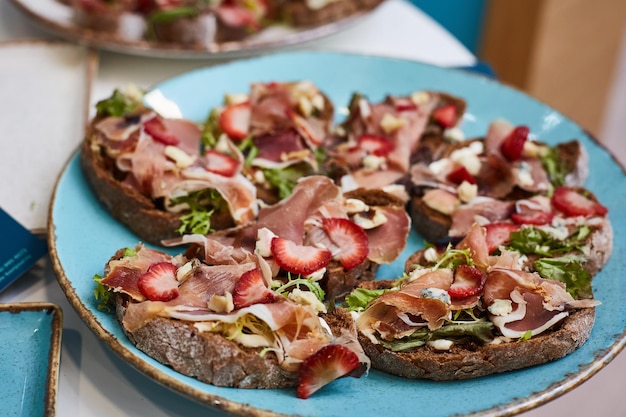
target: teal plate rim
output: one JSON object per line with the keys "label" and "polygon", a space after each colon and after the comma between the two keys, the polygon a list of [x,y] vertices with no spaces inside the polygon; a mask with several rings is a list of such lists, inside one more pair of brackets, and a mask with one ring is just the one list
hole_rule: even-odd
{"label": "teal plate rim", "polygon": [[[310,416],[407,414],[415,412],[417,405],[428,416],[512,416],[536,407],[571,391],[603,368],[623,349],[626,342],[626,305],[620,301],[626,297],[626,288],[619,281],[626,257],[625,219],[616,215],[626,203],[626,195],[614,191],[626,188],[626,177],[623,169],[609,152],[583,129],[557,111],[515,89],[481,75],[407,60],[345,53],[323,52],[287,52],[252,58],[188,72],[158,84],[150,91],[159,91],[167,100],[176,104],[184,117],[199,121],[205,118],[210,108],[220,103],[224,93],[246,91],[250,82],[260,81],[308,79],[318,85],[337,106],[347,103],[351,92],[361,91],[374,100],[382,99],[386,94],[407,94],[420,89],[437,89],[464,97],[469,103],[463,126],[469,137],[484,134],[488,123],[498,117],[525,124],[543,141],[551,143],[578,138],[588,150],[591,170],[587,185],[609,209],[609,217],[615,230],[614,251],[610,261],[594,280],[595,297],[604,303],[597,308],[596,323],[589,339],[581,348],[562,359],[531,368],[466,381],[440,382],[407,380],[374,370],[361,379],[346,378],[335,382],[306,401],[296,399],[294,390],[250,390],[215,387],[177,373],[142,353],[130,343],[110,314],[98,311],[92,293],[91,276],[101,272],[106,261],[119,248],[136,244],[139,239],[110,217],[99,204],[82,178],[77,153],[73,155],[59,177],[50,205],[48,239],[53,266],[62,289],[87,326],[124,360],[157,382],[193,399],[233,414],[260,416],[296,415]],[[403,259],[422,246],[423,239],[412,232],[405,251],[397,261],[380,269],[378,277],[396,276],[401,270]]]}

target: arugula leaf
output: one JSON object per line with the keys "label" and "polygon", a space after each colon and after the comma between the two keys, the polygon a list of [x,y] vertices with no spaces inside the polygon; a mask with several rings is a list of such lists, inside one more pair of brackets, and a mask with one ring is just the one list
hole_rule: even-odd
{"label": "arugula leaf", "polygon": [[203,154],[206,149],[212,149],[216,146],[218,139],[222,132],[219,123],[219,113],[217,109],[213,109],[210,113],[203,125],[203,129],[201,135],[201,151]]}
{"label": "arugula leaf", "polygon": [[275,168],[269,169],[265,169],[262,171],[267,182],[278,191],[279,199],[283,199],[287,197],[291,194],[299,179],[304,176],[310,174],[310,169],[307,168],[308,164],[294,164],[281,169]]}
{"label": "arugula leaf", "polygon": [[131,257],[136,255],[137,253],[135,249],[134,248],[126,247],[123,256],[126,257]]}
{"label": "arugula leaf", "polygon": [[171,200],[172,206],[183,204],[188,206],[189,212],[183,214],[179,217],[182,223],[181,227],[176,231],[181,234],[188,233],[205,235],[213,231],[211,228],[211,216],[217,211],[221,211],[227,209],[225,199],[214,189],[197,190]]}
{"label": "arugula leaf", "polygon": [[137,109],[139,103],[126,95],[116,88],[111,96],[96,103],[97,115],[104,117],[109,116],[116,117],[120,117],[131,113]]}
{"label": "arugula leaf", "polygon": [[286,297],[290,291],[289,290],[293,288],[300,288],[301,285],[306,287],[307,289],[315,294],[318,300],[323,301],[325,297],[325,293],[319,283],[308,278],[304,278],[300,275],[293,279],[290,273],[288,275],[288,281],[284,284],[279,281],[275,285],[273,282],[273,290],[278,293]]}
{"label": "arugula leaf", "polygon": [[583,250],[586,242],[585,241],[591,230],[587,225],[581,225],[569,236],[563,240],[556,238],[546,231],[533,227],[526,227],[510,234],[510,242],[508,247],[525,254],[536,254],[544,256],[553,256],[577,250]]}
{"label": "arugula leaf", "polygon": [[542,258],[536,261],[534,266],[537,271],[543,278],[555,280],[565,283],[567,292],[576,299],[585,299],[592,298],[593,294],[592,289],[592,277],[590,273],[584,269],[583,264],[586,260],[582,257],[571,254],[556,258]]}
{"label": "arugula leaf", "polygon": [[149,15],[148,20],[149,24],[164,23],[170,23],[178,19],[188,17],[194,17],[198,16],[199,12],[197,8],[186,6],[179,7],[168,9],[155,11]]}
{"label": "arugula leaf", "polygon": [[96,287],[93,292],[95,299],[99,302],[97,306],[97,310],[104,310],[108,312],[112,312],[110,306],[109,306],[112,294],[109,292],[107,287],[101,283],[103,278],[100,274],[95,274],[92,280],[96,283]]}
{"label": "arugula leaf", "polygon": [[564,184],[566,176],[571,170],[571,168],[564,159],[562,159],[556,147],[550,147],[546,153],[541,156],[541,161],[544,168],[548,175],[550,181],[555,188]]}
{"label": "arugula leaf", "polygon": [[426,328],[421,328],[417,330],[409,336],[399,339],[391,341],[380,341],[384,346],[393,351],[402,351],[411,349],[415,347],[423,346],[426,342],[440,339],[451,340],[457,343],[463,343],[468,341],[489,342],[494,338],[493,331],[494,325],[490,321],[482,320],[477,321],[459,322],[448,322],[438,329],[430,331]]}
{"label": "arugula leaf", "polygon": [[248,137],[243,140],[239,142],[237,146],[240,150],[245,156],[244,166],[250,166],[253,160],[257,157],[259,151],[258,147],[254,143],[252,137]]}
{"label": "arugula leaf", "polygon": [[519,337],[518,342],[522,342],[528,340],[532,337],[532,330],[527,330],[523,335]]}
{"label": "arugula leaf", "polygon": [[386,289],[370,289],[356,288],[349,294],[345,297],[345,301],[348,307],[347,309],[350,311],[359,311],[364,309],[371,301],[390,290]]}
{"label": "arugula leaf", "polygon": [[448,268],[453,269],[462,264],[466,264],[473,267],[473,260],[471,257],[470,249],[469,248],[461,250],[462,249],[455,249],[449,244],[446,250],[440,257],[433,269]]}

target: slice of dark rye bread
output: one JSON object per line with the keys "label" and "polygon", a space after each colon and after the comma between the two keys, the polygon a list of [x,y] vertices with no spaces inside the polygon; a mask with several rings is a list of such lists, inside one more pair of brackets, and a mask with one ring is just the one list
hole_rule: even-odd
{"label": "slice of dark rye bread", "polygon": [[[116,317],[129,340],[140,350],[161,363],[183,374],[213,385],[238,388],[252,388],[269,389],[294,387],[298,385],[298,372],[287,371],[280,366],[277,356],[271,351],[261,354],[263,348],[248,348],[228,339],[219,333],[201,332],[191,322],[162,317],[153,318],[142,327],[132,332],[127,330],[121,323],[130,298],[120,293],[114,293],[114,300]],[[351,315],[340,307],[322,316],[329,326],[334,336],[339,337],[344,329],[356,333]]]}
{"label": "slice of dark rye bread", "polygon": [[[177,229],[181,228],[180,214],[168,212],[158,207],[155,202],[132,187],[122,182],[114,166],[114,161],[105,155],[103,151],[91,138],[95,133],[92,126],[89,126],[80,151],[80,159],[81,167],[89,185],[100,202],[104,205],[111,215],[122,223],[143,240],[159,246],[163,240],[179,236]],[[234,226],[233,220],[227,211],[213,213],[211,220],[212,228],[219,230]]]}
{"label": "slice of dark rye bread", "polygon": [[[366,354],[370,358],[372,368],[411,379],[428,379],[438,381],[463,380],[531,367],[561,358],[573,352],[585,343],[589,337],[595,321],[595,308],[583,308],[572,312],[552,328],[527,340],[522,341],[514,340],[497,344],[455,344],[447,351],[437,350],[427,345],[401,352],[394,352],[379,344],[375,344],[366,336],[359,332],[358,339]],[[389,279],[362,284],[361,287],[370,289],[379,288],[390,288],[394,282]]]}

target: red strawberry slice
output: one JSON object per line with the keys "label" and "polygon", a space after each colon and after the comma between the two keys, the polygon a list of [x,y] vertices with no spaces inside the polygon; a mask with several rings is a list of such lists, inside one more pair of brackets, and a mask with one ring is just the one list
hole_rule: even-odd
{"label": "red strawberry slice", "polygon": [[452,299],[461,299],[478,294],[483,289],[486,279],[486,275],[480,270],[474,267],[464,264],[457,267],[454,274],[454,281],[448,290],[448,293]]}
{"label": "red strawberry slice", "polygon": [[377,156],[382,157],[386,156],[393,151],[394,147],[393,143],[389,140],[381,136],[370,134],[362,134],[358,139],[358,147],[364,151],[370,154]]}
{"label": "red strawberry slice", "polygon": [[506,158],[511,161],[516,161],[521,159],[525,143],[528,139],[529,133],[529,128],[526,126],[517,126],[512,130],[502,142],[500,146],[500,150],[503,155]]}
{"label": "red strawberry slice", "polygon": [[309,275],[318,270],[327,266],[332,258],[332,254],[328,249],[311,246],[299,245],[290,240],[277,237],[274,237],[271,242],[271,252],[279,266],[283,269],[294,274]]}
{"label": "red strawberry slice", "polygon": [[239,168],[239,162],[234,158],[230,156],[215,150],[207,150],[205,153],[205,159],[207,164],[205,170],[215,173],[219,175],[230,177],[234,176],[237,172]]}
{"label": "red strawberry slice", "polygon": [[246,27],[253,30],[259,29],[260,25],[253,12],[247,8],[235,5],[223,5],[216,8],[216,12],[221,21],[227,26],[238,28]]}
{"label": "red strawberry slice", "polygon": [[458,116],[456,106],[453,104],[447,104],[437,108],[433,111],[432,116],[433,120],[443,128],[448,128],[452,127],[456,125]]}
{"label": "red strawberry slice", "polygon": [[257,267],[255,269],[245,272],[237,282],[233,291],[233,303],[235,308],[238,309],[255,304],[266,304],[276,302],[276,294],[269,289],[266,285],[261,272]]}
{"label": "red strawberry slice", "polygon": [[394,97],[392,100],[395,110],[399,111],[399,112],[416,110],[418,107],[416,103],[409,98],[405,97]]}
{"label": "red strawberry slice", "polygon": [[219,117],[219,121],[222,131],[228,135],[231,139],[240,140],[248,137],[251,114],[251,104],[248,102],[242,102],[228,106],[222,111]]}
{"label": "red strawberry slice", "polygon": [[520,213],[514,213],[511,215],[511,219],[514,223],[519,224],[542,225],[547,224],[551,222],[554,216],[554,214],[550,212],[538,211],[532,211],[534,212]]}
{"label": "red strawberry slice", "polygon": [[163,122],[161,118],[157,116],[149,120],[144,123],[144,131],[151,136],[154,140],[163,144],[168,145],[175,146],[179,144],[179,139],[174,135],[168,131]]}
{"label": "red strawberry slice", "polygon": [[321,388],[331,382],[339,378],[346,376],[360,366],[360,361],[356,353],[343,345],[331,344],[323,347],[303,361],[299,374],[299,384],[297,388],[297,398],[306,399]]}
{"label": "red strawberry slice", "polygon": [[477,182],[474,176],[471,175],[465,166],[460,166],[446,175],[447,180],[453,183],[458,185],[465,181],[471,184],[476,184]]}
{"label": "red strawberry slice", "polygon": [[333,255],[342,265],[344,269],[349,270],[363,263],[367,257],[369,251],[367,235],[363,229],[355,223],[348,219],[340,218],[324,218],[321,225],[331,240],[338,248],[337,252]]}
{"label": "red strawberry slice", "polygon": [[567,187],[561,186],[556,189],[552,197],[552,203],[555,208],[562,212],[567,216],[583,216],[587,217],[594,216],[603,216],[608,213],[608,209],[601,204],[579,193],[575,190]]}
{"label": "red strawberry slice", "polygon": [[165,262],[162,262],[151,265],[143,275],[139,277],[137,284],[140,291],[145,297],[152,301],[161,301],[165,302],[177,298],[179,294],[178,283],[176,276],[177,267],[171,263]]}
{"label": "red strawberry slice", "polygon": [[511,223],[498,222],[485,225],[486,233],[486,240],[489,253],[491,253],[498,248],[498,247],[507,243],[510,241],[510,233],[520,230],[520,225]]}

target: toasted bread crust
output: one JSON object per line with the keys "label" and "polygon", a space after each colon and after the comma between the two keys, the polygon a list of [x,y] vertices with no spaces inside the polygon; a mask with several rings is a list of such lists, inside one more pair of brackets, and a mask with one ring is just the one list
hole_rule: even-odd
{"label": "toasted bread crust", "polygon": [[[249,348],[232,341],[217,333],[201,332],[190,322],[161,317],[153,318],[142,327],[132,332],[123,327],[122,321],[129,299],[121,294],[115,293],[116,317],[130,341],[140,350],[161,363],[183,374],[213,385],[238,388],[250,388],[269,389],[294,387],[298,385],[298,373],[282,369],[275,354],[271,351],[261,355],[263,348]],[[354,323],[350,315],[340,308],[323,316],[334,335],[339,336],[344,328],[354,332]]]}
{"label": "toasted bread crust", "polygon": [[[178,214],[168,212],[157,207],[156,203],[135,189],[116,178],[112,161],[104,155],[97,143],[94,128],[89,128],[81,148],[80,157],[81,166],[88,183],[99,200],[106,208],[112,216],[125,225],[142,240],[157,245],[161,245],[162,240],[178,237],[179,235],[177,231],[182,225]],[[235,225],[229,212],[215,212],[211,218],[211,226],[218,231]]]}
{"label": "toasted bread crust", "polygon": [[359,340],[366,354],[370,357],[373,368],[410,379],[429,379],[438,381],[459,380],[469,379],[539,365],[563,357],[577,349],[588,339],[595,320],[595,308],[588,308],[575,311],[562,321],[558,327],[522,342],[514,341],[498,344],[474,345],[455,345],[448,351],[438,351],[426,345],[406,352],[392,352],[359,333]]}

